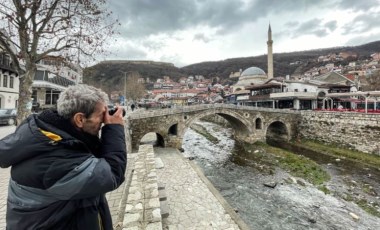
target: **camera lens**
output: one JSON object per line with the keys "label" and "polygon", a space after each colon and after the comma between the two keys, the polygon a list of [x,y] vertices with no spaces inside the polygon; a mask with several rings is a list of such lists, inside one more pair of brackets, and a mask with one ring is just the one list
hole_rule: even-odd
{"label": "camera lens", "polygon": [[[110,116],[114,115],[117,110],[117,108],[111,108],[113,109],[109,109],[108,113],[109,111],[109,115],[112,115]],[[126,114],[126,112],[124,108],[123,109],[123,116],[122,114],[123,118]]]}

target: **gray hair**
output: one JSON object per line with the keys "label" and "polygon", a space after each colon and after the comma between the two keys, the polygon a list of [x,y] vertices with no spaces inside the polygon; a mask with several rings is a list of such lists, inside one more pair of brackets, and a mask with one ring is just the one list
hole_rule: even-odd
{"label": "gray hair", "polygon": [[74,85],[69,87],[65,90],[61,92],[57,101],[57,108],[58,114],[65,118],[65,119],[69,119],[75,115],[76,113],[80,112],[84,113],[86,117],[89,117],[95,110],[97,103],[102,102],[107,104],[109,100],[107,94],[101,90],[89,85],[83,84]]}

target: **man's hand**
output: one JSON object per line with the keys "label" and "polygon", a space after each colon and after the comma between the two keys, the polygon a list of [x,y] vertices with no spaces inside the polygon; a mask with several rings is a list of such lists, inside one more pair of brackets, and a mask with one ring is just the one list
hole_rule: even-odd
{"label": "man's hand", "polygon": [[113,116],[109,115],[108,108],[107,109],[104,116],[104,124],[117,124],[124,125],[123,112],[123,108],[119,106],[116,106],[116,112],[112,115]]}

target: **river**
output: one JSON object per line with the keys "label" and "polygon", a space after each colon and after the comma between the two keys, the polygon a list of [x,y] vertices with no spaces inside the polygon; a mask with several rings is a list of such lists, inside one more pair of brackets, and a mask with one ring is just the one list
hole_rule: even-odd
{"label": "river", "polygon": [[[371,191],[376,194],[367,195],[366,199],[375,204],[380,203],[378,194],[380,174],[376,173],[379,169],[369,169],[363,166],[364,174],[358,177],[353,170],[341,170],[340,164],[345,164],[341,160],[323,158],[323,162],[318,162],[331,176],[331,180],[325,184],[332,194],[326,194],[301,178],[297,178],[278,168],[274,172],[266,173],[261,169],[266,166],[255,161],[255,151],[250,153],[242,153],[237,150],[237,145],[231,137],[232,129],[224,128],[215,124],[206,122],[197,122],[220,141],[215,145],[201,135],[191,129],[186,130],[183,141],[184,156],[193,158],[202,169],[207,177],[247,224],[253,229],[279,229],[284,230],[307,229],[361,229],[365,230],[374,229],[380,229],[380,218],[369,214],[353,202],[343,199],[342,195],[365,196],[356,189],[359,183],[370,183]],[[276,185],[271,187],[265,185]],[[368,180],[364,181],[365,176]]]}

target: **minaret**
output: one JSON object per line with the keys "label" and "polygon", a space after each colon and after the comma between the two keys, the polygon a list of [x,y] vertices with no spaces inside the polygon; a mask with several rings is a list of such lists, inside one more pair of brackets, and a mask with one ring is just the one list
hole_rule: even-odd
{"label": "minaret", "polygon": [[269,23],[268,34],[267,48],[268,50],[267,59],[268,69],[267,73],[268,75],[268,79],[274,78],[273,77],[273,51],[272,44],[273,46],[272,34],[271,27]]}

